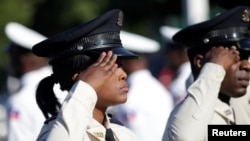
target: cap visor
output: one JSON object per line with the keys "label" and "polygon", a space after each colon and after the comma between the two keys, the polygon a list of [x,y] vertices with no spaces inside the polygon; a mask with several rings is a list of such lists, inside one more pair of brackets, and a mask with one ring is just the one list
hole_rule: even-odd
{"label": "cap visor", "polygon": [[86,54],[88,54],[94,57],[99,57],[101,52],[111,50],[113,51],[114,52],[112,53],[117,55],[117,57],[127,59],[138,59],[139,57],[139,56],[135,54],[121,46],[116,46],[114,47],[98,48],[99,49],[86,50]]}
{"label": "cap visor", "polygon": [[246,39],[245,40],[241,40],[238,42],[239,44],[240,49],[250,51],[250,40]]}
{"label": "cap visor", "polygon": [[139,56],[133,53],[122,47],[117,47],[112,49],[114,54],[115,54],[119,57],[121,58],[132,59],[138,59],[139,57]]}

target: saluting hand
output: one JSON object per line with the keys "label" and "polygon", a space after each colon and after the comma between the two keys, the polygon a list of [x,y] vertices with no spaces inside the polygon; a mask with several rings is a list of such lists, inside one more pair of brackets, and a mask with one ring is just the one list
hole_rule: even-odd
{"label": "saluting hand", "polygon": [[96,62],[90,66],[84,71],[80,72],[78,79],[79,79],[87,83],[92,86],[95,90],[97,93],[99,89],[106,80],[110,78],[111,76],[115,71],[118,67],[117,63],[116,65],[117,56],[112,54],[114,53],[111,51],[106,52],[102,52],[100,55],[100,56]]}
{"label": "saluting hand", "polygon": [[224,67],[225,71],[226,70],[233,64],[239,61],[240,60],[239,53],[239,52],[235,46],[229,47],[231,48],[220,46],[216,47],[212,47],[207,53],[204,59],[207,60],[203,63],[208,62],[210,62],[218,64]]}

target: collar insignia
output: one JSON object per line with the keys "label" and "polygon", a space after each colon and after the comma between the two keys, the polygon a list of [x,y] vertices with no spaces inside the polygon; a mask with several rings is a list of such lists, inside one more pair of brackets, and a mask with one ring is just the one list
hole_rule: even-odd
{"label": "collar insignia", "polygon": [[227,115],[231,115],[232,113],[232,111],[231,110],[227,110],[223,112]]}
{"label": "collar insignia", "polygon": [[97,138],[98,137],[104,138],[104,134],[101,132],[94,132],[94,134]]}

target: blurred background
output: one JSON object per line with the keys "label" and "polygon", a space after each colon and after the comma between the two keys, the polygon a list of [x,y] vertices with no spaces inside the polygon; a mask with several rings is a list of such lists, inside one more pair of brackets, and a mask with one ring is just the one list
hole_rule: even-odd
{"label": "blurred background", "polygon": [[[123,9],[125,18],[123,30],[133,32],[156,40],[163,44],[162,38],[159,32],[159,28],[164,25],[181,28],[187,25],[204,20],[214,15],[221,10],[219,3],[223,2],[222,0],[1,0],[0,5],[0,58],[0,67],[2,74],[4,74],[6,62],[6,53],[4,53],[4,48],[7,43],[7,39],[4,33],[4,26],[9,22],[13,21],[21,23],[49,37],[57,33],[90,20],[98,16],[102,13],[111,9],[116,8]],[[191,11],[196,19],[197,20],[192,20],[188,19]],[[157,69],[151,70],[157,75]],[[4,75],[0,75],[2,80],[3,80]],[[204,15],[200,18],[196,15]],[[228,4],[230,0],[224,1]],[[155,66],[151,68],[157,68]],[[0,81],[1,84],[4,81]]]}

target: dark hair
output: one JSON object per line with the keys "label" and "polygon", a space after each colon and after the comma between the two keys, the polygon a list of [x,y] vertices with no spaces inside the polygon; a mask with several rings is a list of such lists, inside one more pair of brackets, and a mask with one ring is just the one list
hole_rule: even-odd
{"label": "dark hair", "polygon": [[192,47],[188,49],[187,50],[188,57],[190,62],[192,73],[194,77],[195,80],[198,75],[200,71],[201,70],[197,69],[196,68],[193,61],[196,55],[199,54],[204,56],[206,53],[207,52],[208,52],[211,47],[209,46],[201,46],[197,47]]}
{"label": "dark hair", "polygon": [[50,62],[53,71],[52,75],[47,77],[40,81],[40,82],[36,91],[36,100],[38,105],[46,119],[47,119],[51,116],[56,115],[59,109],[60,109],[61,105],[58,101],[53,90],[54,85],[59,82],[61,90],[65,90],[69,91],[72,86],[74,83],[73,79],[72,81],[72,77],[75,73],[79,73],[80,71],[85,70],[85,69],[96,61],[96,58],[91,58],[87,55],[79,54],[80,55],[76,55],[62,58]]}
{"label": "dark hair", "polygon": [[9,69],[8,73],[12,76],[17,77],[15,78],[20,78],[23,74],[22,67],[22,63],[20,58],[22,58],[22,56],[26,56],[28,54],[32,54],[32,51],[31,50],[21,46],[14,43],[10,42],[6,48],[5,47],[5,52],[7,52],[8,53],[10,58],[9,59],[9,63],[8,65]]}

